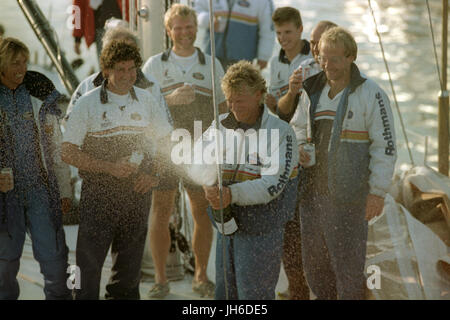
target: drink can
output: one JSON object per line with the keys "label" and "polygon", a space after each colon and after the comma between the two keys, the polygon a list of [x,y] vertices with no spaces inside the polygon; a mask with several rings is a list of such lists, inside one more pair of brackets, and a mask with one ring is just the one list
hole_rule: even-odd
{"label": "drink can", "polygon": [[7,174],[11,176],[12,179],[13,177],[13,173],[12,168],[2,168],[1,170],[1,174]]}
{"label": "drink can", "polygon": [[304,66],[300,66],[299,69],[301,69],[302,73],[302,79],[303,81],[307,79],[310,75],[311,71],[311,67],[308,65],[302,65]]}
{"label": "drink can", "polygon": [[222,234],[226,235],[230,235],[236,232],[238,228],[237,224],[232,212],[231,205],[229,205],[229,206],[223,209],[223,226],[222,224],[220,210],[218,210],[212,209],[212,213],[215,221],[216,222],[217,230]]}
{"label": "drink can", "polygon": [[307,143],[303,145],[303,151],[305,152],[309,155],[310,159],[308,163],[303,165],[306,167],[310,167],[314,165],[315,165],[316,160],[315,157],[315,144],[311,143]]}
{"label": "drink can", "polygon": [[8,174],[11,178],[14,185],[13,175],[13,171],[12,168],[2,168],[0,172],[2,174]]}

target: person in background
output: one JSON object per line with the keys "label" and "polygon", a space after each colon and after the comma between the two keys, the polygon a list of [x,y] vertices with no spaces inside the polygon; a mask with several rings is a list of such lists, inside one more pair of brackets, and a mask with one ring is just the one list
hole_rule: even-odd
{"label": "person in background", "polygon": [[[320,38],[318,59],[323,71],[303,82],[303,92],[290,123],[294,129],[299,143],[300,161],[302,166],[299,191],[303,262],[308,284],[318,299],[365,299],[366,280],[364,273],[368,224],[369,220],[381,214],[384,206],[384,198],[390,185],[397,156],[395,140],[394,122],[389,100],[385,92],[372,80],[362,76],[354,62],[357,57],[357,45],[352,35],[341,27],[335,27],[324,32]],[[305,151],[305,143],[315,144],[314,154]],[[315,158],[315,163],[310,163],[312,154]]]}
{"label": "person in background", "polygon": [[[307,79],[303,79],[303,71],[296,68],[289,77],[287,92],[279,99],[277,107],[278,107],[278,114],[283,120],[289,121],[298,103],[299,93],[302,88],[302,82]],[[314,58],[305,59],[301,64],[302,68],[307,68],[306,78],[310,77],[322,71],[318,58],[319,53],[318,46],[321,35],[327,30],[337,26],[334,22],[324,20],[319,22],[315,27],[311,33],[310,38],[311,52]]]}
{"label": "person in background", "polygon": [[105,78],[101,86],[90,91],[79,99],[66,120],[62,151],[63,160],[77,168],[83,180],[79,207],[80,217],[76,254],[76,262],[81,272],[81,287],[75,291],[75,299],[99,299],[101,271],[110,246],[113,261],[111,278],[106,288],[106,299],[139,299],[140,271],[146,236],[151,197],[148,193],[159,181],[152,162],[151,153],[148,147],[149,141],[155,145],[167,143],[173,127],[158,110],[160,105],[148,91],[134,86],[136,79],[136,73],[142,62],[138,48],[123,41],[114,40],[105,47],[100,58],[101,68]]}
{"label": "person in background", "polygon": [[[128,13],[128,6],[129,1],[126,1],[126,17],[122,17],[122,0],[73,0],[73,6],[78,9],[74,9],[74,27],[73,31],[74,43],[74,50],[77,55],[81,55],[81,38],[85,38],[86,45],[89,49],[92,43],[96,43],[97,56],[100,57],[102,46],[102,39],[104,32],[105,23],[108,19],[113,18],[129,20]],[[79,26],[77,23],[79,20]]]}
{"label": "person in background", "polygon": [[[204,127],[212,121],[214,113],[212,95],[211,57],[194,46],[197,33],[197,19],[196,12],[189,6],[175,4],[166,12],[164,21],[166,30],[173,43],[173,47],[166,51],[149,58],[142,69],[145,75],[153,75],[162,86],[162,91],[174,122],[175,129],[185,129],[195,140],[194,121],[199,121]],[[150,222],[150,244],[155,270],[155,284],[148,294],[153,298],[164,298],[170,290],[165,271],[166,261],[170,248],[169,220],[174,209],[174,203],[180,177],[174,173],[167,171],[161,178],[160,184],[153,194]],[[192,242],[195,261],[195,272],[192,284],[193,291],[203,296],[213,296],[214,284],[208,279],[207,268],[212,240],[212,226],[206,214],[208,203],[205,198],[202,188],[185,180],[184,185],[189,196],[194,223],[194,229]],[[219,88],[217,95],[217,102],[222,113],[226,110],[225,98]],[[224,73],[217,58],[217,74],[214,80],[218,89],[220,80]],[[204,130],[199,130],[200,135]]]}
{"label": "person in background", "polygon": [[20,296],[17,276],[26,233],[30,235],[35,259],[39,262],[41,272],[44,277],[44,291],[46,299],[71,299],[71,293],[67,287],[68,250],[65,240],[65,235],[62,223],[62,213],[70,212],[71,202],[70,171],[68,166],[62,162],[60,150],[61,144],[61,134],[59,121],[62,113],[57,102],[61,96],[49,79],[37,72],[27,71],[27,64],[29,57],[29,50],[25,44],[15,38],[5,38],[0,43],[0,200],[0,299],[16,299]]}
{"label": "person in background", "polygon": [[[321,71],[320,66],[316,63],[318,47],[318,42],[322,33],[329,28],[336,26],[334,23],[327,21],[320,21],[311,33],[311,40],[310,44],[305,40],[301,40],[302,26],[300,12],[294,8],[288,7],[283,7],[276,10],[272,18],[274,22],[277,35],[281,48],[279,56],[273,57],[270,64],[271,76],[271,81],[270,92],[278,92],[278,99],[270,95],[266,99],[266,103],[275,113],[279,113],[277,109],[277,100],[280,99],[282,108],[281,116],[286,108],[285,95],[290,90],[294,90],[298,93],[301,87],[296,86],[298,81],[301,86],[302,76],[302,71],[298,70],[299,66],[305,69],[305,76],[309,77],[314,75]],[[309,299],[309,288],[304,276],[301,251],[301,240],[298,204],[295,213],[295,219],[287,224],[285,236],[283,262],[289,284],[287,298],[296,300]],[[311,52],[316,57],[312,58]],[[292,114],[291,110],[288,114]]]}
{"label": "person in background", "polygon": [[[284,232],[286,223],[293,219],[297,193],[297,177],[298,159],[297,144],[294,132],[288,123],[269,113],[263,102],[267,88],[265,82],[258,69],[247,61],[240,61],[229,68],[222,80],[222,86],[231,113],[219,115],[219,129],[226,147],[225,156],[243,153],[246,162],[234,159],[223,164],[222,176],[224,186],[222,190],[223,198],[222,208],[228,208],[237,225],[237,231],[223,234],[220,221],[216,217],[212,219],[219,233],[216,244],[216,284],[215,299],[220,299],[263,300],[275,298],[275,289],[280,273]],[[213,210],[221,210],[219,186],[205,186],[204,191]],[[203,148],[208,149],[213,146],[215,151],[215,123],[204,133]],[[272,152],[269,162],[267,155],[274,144],[277,148],[277,153]],[[258,153],[252,153],[252,141],[257,144]],[[246,138],[252,131],[258,142]],[[234,143],[225,142],[230,136]],[[224,276],[224,264],[227,268]],[[235,134],[238,138],[235,144]]]}
{"label": "person in background", "polygon": [[[272,16],[278,41],[281,47],[279,54],[271,58],[269,66],[270,70],[269,94],[267,94],[265,100],[266,104],[271,111],[277,114],[277,102],[287,91],[289,87],[288,81],[290,76],[303,62],[312,58],[309,41],[302,39],[303,26],[300,12],[296,9],[291,7],[281,7],[276,9]],[[309,288],[304,275],[301,252],[301,245],[300,224],[297,208],[294,214],[294,219],[286,224],[283,249],[283,264],[288,280],[288,285],[287,294],[281,296],[287,299],[294,300],[307,300],[309,297]]]}
{"label": "person in background", "polygon": [[[273,11],[273,4],[272,0],[219,0],[213,2],[216,57],[221,61],[222,65],[225,70],[234,63],[240,60],[244,60],[253,61],[255,58],[260,68],[263,69],[267,66],[269,60],[272,55],[275,35],[271,18]],[[209,4],[208,0],[195,0],[193,6],[198,15],[199,27],[208,29],[207,35],[205,40],[207,54],[211,53],[209,34]]]}
{"label": "person in background", "polygon": [[[168,120],[170,123],[172,121],[164,98],[161,92],[161,87],[155,78],[150,74],[144,75],[141,69],[138,68],[135,86],[149,91],[159,103],[161,111],[167,114]],[[104,46],[108,46],[113,40],[123,40],[131,45],[135,45],[137,48],[139,42],[135,34],[121,24],[119,23],[114,23],[112,28],[107,28],[102,40]],[[71,111],[75,103],[82,95],[95,88],[101,86],[104,80],[104,76],[102,72],[98,72],[88,77],[81,82],[73,93],[66,112],[67,116]]]}
{"label": "person in background", "polygon": [[277,39],[281,47],[279,54],[271,58],[269,66],[270,72],[269,93],[266,97],[266,103],[271,111],[277,113],[277,103],[280,98],[285,95],[289,87],[289,78],[294,71],[305,61],[312,58],[310,44],[307,40],[302,39],[303,26],[300,12],[296,9],[291,7],[281,7],[276,9],[272,16],[272,18],[275,28]]}

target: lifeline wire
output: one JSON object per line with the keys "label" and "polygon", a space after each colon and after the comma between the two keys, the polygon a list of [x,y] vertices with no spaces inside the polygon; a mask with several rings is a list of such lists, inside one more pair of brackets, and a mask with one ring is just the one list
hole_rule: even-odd
{"label": "lifeline wire", "polygon": [[[222,173],[222,167],[220,163],[219,159],[221,155],[219,151],[221,150],[218,137],[216,137],[216,152],[217,172],[218,176],[219,196],[220,212],[221,218],[222,234],[221,238],[222,244],[222,258],[223,264],[224,280],[226,300],[229,300],[228,292],[228,288],[226,266],[226,254],[224,228],[223,205],[223,196]],[[212,84],[212,95],[213,99],[214,113],[216,128],[217,135],[219,131],[219,114],[218,107],[216,99],[216,92],[215,87],[216,83],[215,61],[216,63],[214,28],[214,20],[212,0],[209,0],[210,39],[211,53],[211,62]]]}
{"label": "lifeline wire", "polygon": [[441,92],[444,92],[444,86],[443,82],[441,78],[440,69],[437,53],[433,26],[431,17],[431,13],[429,3],[429,1],[427,0],[426,1],[428,11],[428,15],[430,28],[432,38],[434,53],[437,71]]}
{"label": "lifeline wire", "polygon": [[378,31],[378,27],[375,16],[374,11],[371,4],[371,0],[368,0],[368,4],[374,21],[375,26],[375,30],[379,40],[379,43],[381,50],[385,66],[388,74],[390,86],[393,93],[394,100],[395,104],[398,114],[406,144],[411,162],[413,166],[415,165],[409,145],[409,143],[402,117],[399,106],[397,100],[396,95],[391,76],[386,57],[385,56],[384,48],[382,43],[381,36]]}

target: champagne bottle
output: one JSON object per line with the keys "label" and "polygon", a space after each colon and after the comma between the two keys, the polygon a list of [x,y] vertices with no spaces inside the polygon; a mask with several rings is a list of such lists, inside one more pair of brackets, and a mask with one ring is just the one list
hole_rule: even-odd
{"label": "champagne bottle", "polygon": [[237,231],[238,227],[235,218],[234,218],[231,205],[230,205],[223,209],[223,226],[222,223],[221,214],[221,210],[212,209],[212,214],[216,223],[218,231],[223,234],[226,235],[231,235]]}

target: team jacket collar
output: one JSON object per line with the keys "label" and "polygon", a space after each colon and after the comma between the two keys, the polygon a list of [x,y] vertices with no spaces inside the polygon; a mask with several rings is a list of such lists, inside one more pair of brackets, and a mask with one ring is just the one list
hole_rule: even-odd
{"label": "team jacket collar", "polygon": [[[304,81],[303,85],[305,90],[310,94],[314,93],[318,91],[321,91],[326,84],[327,80],[324,70],[316,75],[313,76]],[[356,64],[352,63],[351,68],[351,77],[349,87],[350,85],[350,93],[353,93],[360,85],[366,81],[366,79],[362,77],[360,72]]]}
{"label": "team jacket collar", "polygon": [[[278,58],[279,62],[286,64],[290,64],[292,62],[290,61],[289,61],[287,57],[284,49],[280,49],[279,56]],[[310,53],[310,44],[307,40],[303,39],[303,47],[300,53],[300,54],[307,55]]]}
{"label": "team jacket collar", "polygon": [[[198,55],[199,63],[203,65],[207,64],[206,63],[205,55],[204,54],[199,48],[195,47],[197,51]],[[172,50],[172,48],[170,48],[164,52],[163,53],[161,57],[161,60],[165,62],[168,61],[169,57],[170,57],[170,53]]]}
{"label": "team jacket collar", "polygon": [[228,116],[224,119],[221,122],[223,126],[227,129],[233,129],[231,130],[241,129],[245,130],[252,129],[259,130],[257,129],[261,128],[261,124],[263,120],[263,118],[267,112],[265,109],[264,105],[261,105],[260,110],[260,115],[255,124],[250,126],[239,122],[237,120],[232,112],[229,112]]}
{"label": "team jacket collar", "polygon": [[[16,91],[23,86],[24,86],[30,95],[42,101],[45,101],[55,89],[55,87],[51,81],[44,75],[38,72],[32,71],[27,71],[23,81],[15,90]],[[0,83],[2,87],[6,90],[11,90],[2,84]]]}
{"label": "team jacket collar", "polygon": [[[108,103],[108,97],[106,85],[107,85],[108,79],[104,79],[104,80],[101,86],[100,96],[100,100],[102,104],[104,104]],[[139,101],[133,86],[129,91],[133,100]]]}
{"label": "team jacket collar", "polygon": [[[143,73],[141,69],[137,69],[137,76],[135,84],[135,86],[140,87],[138,88],[146,89],[154,85],[154,82],[148,80]],[[104,80],[104,76],[103,76],[102,72],[99,72],[97,76],[94,78],[93,83],[95,87],[97,87],[101,86]]]}

